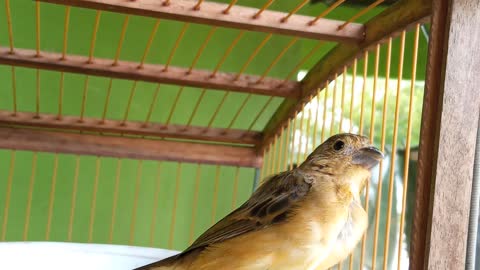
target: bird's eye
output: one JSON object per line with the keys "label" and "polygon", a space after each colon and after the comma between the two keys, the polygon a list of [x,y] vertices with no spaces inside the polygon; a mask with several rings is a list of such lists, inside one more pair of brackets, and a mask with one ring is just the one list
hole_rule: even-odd
{"label": "bird's eye", "polygon": [[345,143],[344,142],[340,140],[340,141],[335,142],[334,147],[333,145],[334,150],[338,151],[344,148]]}

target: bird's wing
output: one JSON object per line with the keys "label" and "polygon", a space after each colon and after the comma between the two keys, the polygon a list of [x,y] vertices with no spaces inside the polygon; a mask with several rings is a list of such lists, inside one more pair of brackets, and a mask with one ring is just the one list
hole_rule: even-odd
{"label": "bird's wing", "polygon": [[287,171],[273,176],[269,179],[254,192],[248,201],[236,210],[218,222],[198,238],[184,253],[230,239],[245,233],[260,230],[266,227],[285,221],[291,211],[295,206],[296,202],[303,199],[309,192],[311,185],[302,175],[294,171]]}
{"label": "bird's wing", "polygon": [[136,270],[151,269],[158,267],[172,265],[190,255],[194,256],[199,254],[202,250],[210,245],[224,241],[252,231],[257,231],[267,227],[284,222],[295,207],[296,203],[304,198],[309,192],[311,185],[302,175],[294,170],[278,174],[273,176],[264,182],[252,195],[244,204],[218,222],[204,233],[187,249],[181,253],[158,262],[136,269]]}

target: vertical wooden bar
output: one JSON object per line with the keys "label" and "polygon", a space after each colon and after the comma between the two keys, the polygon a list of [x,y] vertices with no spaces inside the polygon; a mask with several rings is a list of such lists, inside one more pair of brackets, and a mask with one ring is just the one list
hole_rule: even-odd
{"label": "vertical wooden bar", "polygon": [[318,89],[315,97],[316,103],[315,114],[315,118],[313,132],[312,145],[313,143],[313,149],[315,149],[317,145],[317,141],[318,125],[318,118],[320,102],[320,90]]}
{"label": "vertical wooden bar", "polygon": [[37,151],[33,153],[32,161],[31,174],[29,186],[29,190],[27,200],[27,207],[25,217],[25,219],[23,237],[23,241],[27,241],[28,237],[29,227],[30,224],[31,210],[35,180],[36,175],[37,161],[37,155],[38,157]]}
{"label": "vertical wooden bar", "polygon": [[337,89],[338,74],[335,74],[334,77],[335,77],[334,82],[333,92],[332,105],[331,119],[329,136],[333,136],[334,134],[335,116],[336,103]]}
{"label": "vertical wooden bar", "polygon": [[121,170],[122,165],[122,161],[123,160],[119,159],[117,160],[116,171],[113,202],[112,209],[112,211],[111,222],[109,232],[109,243],[112,243],[113,239],[113,235],[115,226],[116,218],[116,212],[118,200],[119,189]]}
{"label": "vertical wooden bar", "polygon": [[11,71],[12,89],[12,101],[13,115],[16,115],[17,111],[17,93],[16,76],[15,67],[13,66],[11,66]]}
{"label": "vertical wooden bar", "polygon": [[99,157],[97,157],[96,162],[95,176],[93,186],[93,191],[91,204],[90,211],[90,217],[89,226],[88,241],[90,244],[93,240],[93,231],[95,219],[96,205],[98,188],[98,184],[101,165],[101,161]]}
{"label": "vertical wooden bar", "polygon": [[393,134],[391,150],[392,151],[391,155],[389,175],[389,181],[388,196],[387,209],[385,230],[384,249],[384,254],[383,269],[386,270],[388,266],[389,247],[391,218],[393,198],[395,171],[397,144],[398,131],[399,113],[400,105],[401,85],[403,73],[404,58],[405,44],[406,33],[407,32],[403,31],[400,38],[400,49],[398,57],[399,61],[398,66],[397,87],[394,119]]}
{"label": "vertical wooden bar", "polygon": [[349,128],[349,132],[352,132],[353,126],[353,111],[355,99],[354,97],[355,95],[355,85],[357,70],[357,59],[355,59],[353,63],[352,70],[352,87],[351,92],[350,109],[349,114],[350,112],[349,119],[350,123]]}
{"label": "vertical wooden bar", "polygon": [[290,149],[290,158],[287,160],[290,160],[290,164],[288,167],[289,170],[293,169],[294,158],[295,152],[295,145],[296,141],[295,138],[295,134],[297,130],[297,118],[298,114],[297,112],[293,118],[292,131],[292,146]]}
{"label": "vertical wooden bar", "polygon": [[231,208],[232,212],[234,210],[237,203],[238,189],[239,176],[240,168],[238,165],[235,170],[234,185],[232,197],[232,203]]}
{"label": "vertical wooden bar", "polygon": [[[310,132],[311,120],[312,116],[311,113],[312,111],[311,106],[309,106],[308,111],[308,119],[306,125],[305,145],[303,156],[303,159],[304,161],[309,154],[309,147],[308,149],[309,140],[311,136]],[[310,100],[310,104],[311,104],[312,100]]]}
{"label": "vertical wooden bar", "polygon": [[48,212],[47,223],[46,227],[45,240],[48,241],[50,240],[51,224],[52,219],[53,215],[53,212],[56,187],[57,176],[58,168],[58,154],[55,154],[54,161],[53,173],[49,197]]}
{"label": "vertical wooden bar", "polygon": [[[364,54],[364,62],[363,83],[361,99],[361,105],[359,130],[359,134],[363,136],[363,132],[364,112],[365,100],[364,95],[365,97],[366,86],[368,63],[368,53],[367,50]],[[360,264],[360,269],[363,269],[365,257],[365,253],[367,238],[367,232],[364,234],[361,245]],[[368,215],[369,207],[369,181],[366,181],[365,190],[364,204],[364,208]]]}
{"label": "vertical wooden bar", "polygon": [[343,118],[345,102],[345,90],[346,78],[347,68],[348,67],[344,66],[342,74],[342,82],[341,99],[340,114],[339,129],[339,133],[342,133],[343,129]]}
{"label": "vertical wooden bar", "polygon": [[190,226],[189,243],[190,245],[194,240],[194,234],[196,222],[198,198],[200,185],[201,175],[201,164],[197,162],[196,177],[194,190],[194,197],[192,207],[192,218]]}
{"label": "vertical wooden bar", "polygon": [[137,213],[139,195],[141,182],[142,175],[143,161],[139,159],[137,167],[137,171],[135,183],[134,197],[132,213],[131,218],[130,228],[129,245],[134,245],[135,229]]}
{"label": "vertical wooden bar", "polygon": [[276,172],[280,172],[282,170],[281,165],[283,150],[284,145],[285,147],[285,143],[283,143],[284,139],[286,139],[287,135],[287,130],[288,126],[281,131],[281,132],[279,136],[279,148],[276,157],[277,160],[275,170]]}
{"label": "vertical wooden bar", "polygon": [[[370,128],[370,132],[369,137],[371,144],[374,140],[375,124],[375,107],[376,97],[375,99],[377,89],[378,79],[379,64],[380,52],[380,44],[377,44],[375,49],[374,72],[374,77],[372,97],[371,113]],[[372,269],[375,269],[376,263],[377,244],[378,230],[378,226],[375,226],[374,237],[372,257]],[[378,219],[380,214],[379,202],[381,195],[378,191],[381,187],[381,178],[380,176],[377,188],[377,200],[375,212],[375,218]],[[382,171],[380,166],[379,175],[381,175]],[[384,111],[386,106],[384,102]],[[387,91],[385,88],[385,94]],[[384,236],[388,238],[388,235]],[[381,135],[384,136],[384,133]]]}
{"label": "vertical wooden bar", "polygon": [[328,91],[329,86],[328,82],[326,82],[324,90],[323,89],[324,95],[324,100],[323,113],[322,126],[321,137],[321,141],[322,143],[325,139],[326,128],[327,110]]}
{"label": "vertical wooden bar", "polygon": [[178,200],[180,185],[181,176],[182,164],[180,161],[177,165],[176,175],[176,179],[174,197],[174,202],[172,210],[172,215],[170,225],[170,229],[168,241],[168,247],[169,249],[173,249],[174,235],[175,231],[176,219],[176,213],[178,202]]}
{"label": "vertical wooden bar", "polygon": [[404,179],[402,195],[402,203],[400,223],[399,232],[399,242],[397,248],[397,269],[400,269],[402,260],[401,256],[402,254],[402,239],[404,227],[406,206],[407,195],[407,191],[409,179],[408,175],[409,171],[410,151],[411,138],[412,128],[412,120],[414,99],[415,89],[415,85],[417,66],[417,60],[419,40],[420,25],[417,23],[415,30],[414,43],[413,45],[412,68],[410,89],[409,102],[408,118],[407,127],[406,142],[404,162],[404,168],[403,173]]}
{"label": "vertical wooden bar", "polygon": [[285,135],[286,137],[285,148],[284,153],[283,157],[284,155],[282,170],[284,171],[288,169],[288,155],[290,148],[290,139],[292,136],[292,120],[289,120],[287,126]]}
{"label": "vertical wooden bar", "polygon": [[75,214],[76,204],[77,189],[78,185],[78,181],[80,165],[80,157],[76,156],[75,166],[75,170],[72,189],[71,201],[71,205],[69,221],[69,226],[67,239],[68,241],[72,241],[73,231],[73,227]]}
{"label": "vertical wooden bar", "polygon": [[272,162],[270,164],[270,170],[269,168],[270,175],[274,174],[275,172],[275,165],[277,161],[278,156],[277,153],[277,146],[280,139],[280,134],[278,134],[275,138],[274,142],[272,145],[271,158]]}
{"label": "vertical wooden bar", "polygon": [[212,205],[211,222],[212,226],[215,222],[216,220],[216,213],[218,201],[219,184],[220,178],[220,165],[216,165],[215,179],[214,192]]}
{"label": "vertical wooden bar", "polygon": [[15,164],[16,156],[16,151],[12,149],[11,153],[9,171],[7,180],[7,184],[5,198],[4,209],[3,213],[2,230],[0,241],[5,241],[6,239],[7,228],[9,215],[10,206],[11,192],[13,180]]}
{"label": "vertical wooden bar", "polygon": [[480,2],[476,0],[433,0],[432,5],[432,18],[427,73],[422,122],[417,183],[411,254],[416,254],[411,259],[411,269],[464,269],[473,172],[474,155],[480,108],[480,78],[478,71],[480,60],[478,49],[480,26]]}
{"label": "vertical wooden bar", "polygon": [[299,128],[299,137],[297,149],[298,150],[297,155],[297,165],[299,165],[301,161],[302,143],[303,131],[303,127],[305,119],[305,111],[302,111],[301,114],[301,116]]}
{"label": "vertical wooden bar", "polygon": [[366,88],[367,77],[368,71],[368,52],[367,50],[364,54],[364,64],[363,69],[364,67],[363,74],[363,83],[361,101],[360,121],[359,129],[359,132],[362,136],[363,132],[364,116],[364,103]]}
{"label": "vertical wooden bar", "polygon": [[[383,105],[382,114],[382,120],[381,143],[380,149],[383,153],[385,149],[385,138],[387,123],[388,96],[389,92],[388,92],[390,76],[391,56],[392,42],[392,38],[389,38],[387,44],[387,49],[385,77],[385,84]],[[377,189],[377,198],[375,208],[374,234],[373,243],[372,260],[376,260],[377,254],[377,247],[378,242],[381,208],[382,197],[383,179],[383,161],[381,161],[379,165],[379,169]]]}
{"label": "vertical wooden bar", "polygon": [[157,218],[157,213],[158,209],[159,197],[161,185],[161,176],[162,162],[159,162],[157,167],[156,180],[154,198],[154,206],[152,210],[152,219],[150,229],[150,240],[149,238],[150,243],[149,243],[152,248],[154,246],[155,234],[155,233]]}

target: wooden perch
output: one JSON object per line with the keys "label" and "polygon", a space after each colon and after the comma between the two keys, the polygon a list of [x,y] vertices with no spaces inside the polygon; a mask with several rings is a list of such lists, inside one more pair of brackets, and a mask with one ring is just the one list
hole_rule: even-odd
{"label": "wooden perch", "polygon": [[39,0],[45,2],[87,8],[134,15],[166,19],[224,27],[234,28],[252,31],[257,31],[315,39],[339,42],[361,42],[364,38],[364,26],[360,24],[350,23],[339,31],[339,26],[345,22],[335,20],[325,19],[321,19],[312,25],[309,24],[315,17],[294,14],[285,22],[281,21],[288,13],[266,10],[258,18],[252,18],[258,10],[255,8],[245,7],[236,5],[232,7],[228,14],[223,13],[226,7],[225,4],[210,2],[204,2],[199,10],[194,10],[195,1],[183,0],[177,0],[173,1],[168,5],[163,5],[161,0],[138,0],[134,1],[118,0]]}
{"label": "wooden perch", "polygon": [[115,120],[106,120],[102,123],[101,119],[93,118],[84,118],[81,122],[79,117],[66,116],[62,116],[61,120],[57,119],[57,115],[47,114],[41,114],[37,118],[35,113],[18,112],[14,115],[9,111],[0,111],[0,124],[31,127],[59,129],[61,130],[98,132],[102,133],[123,134],[146,136],[162,138],[173,138],[195,140],[230,143],[251,145],[255,145],[261,142],[261,133],[257,132],[232,129],[210,128],[195,126],[169,125],[165,125],[157,123],[149,123],[128,121],[124,122]]}
{"label": "wooden perch", "polygon": [[257,156],[254,148],[229,146],[182,142],[159,140],[155,140],[97,135],[67,133],[29,129],[24,129],[4,127],[0,127],[0,148],[6,149],[60,153],[136,159],[176,161],[183,162],[197,162],[205,164],[216,164],[247,167],[260,167],[262,162],[262,158]]}
{"label": "wooden perch", "polygon": [[291,81],[285,82],[281,79],[267,78],[258,83],[260,76],[242,75],[236,80],[236,74],[224,73],[219,72],[213,77],[211,77],[211,71],[193,69],[190,73],[188,68],[173,67],[169,67],[166,72],[163,65],[144,64],[143,68],[139,68],[140,63],[122,61],[118,61],[118,65],[113,65],[113,60],[95,58],[92,63],[88,63],[88,57],[72,55],[67,55],[65,59],[61,59],[61,54],[55,53],[40,52],[41,57],[36,57],[36,50],[15,49],[13,54],[10,53],[8,48],[0,47],[0,64],[2,64],[32,68],[67,72],[90,75],[159,83],[212,89],[225,90],[272,96],[287,97],[298,97],[300,86],[298,82]]}

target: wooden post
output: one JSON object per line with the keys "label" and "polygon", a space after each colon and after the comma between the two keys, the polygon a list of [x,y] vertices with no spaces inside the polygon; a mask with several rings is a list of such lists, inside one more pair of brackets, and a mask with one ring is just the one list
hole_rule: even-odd
{"label": "wooden post", "polygon": [[429,54],[423,112],[419,158],[419,169],[417,179],[417,185],[410,264],[410,269],[464,269],[472,182],[475,146],[480,104],[480,55],[477,50],[480,39],[480,0],[433,0],[433,10]]}

